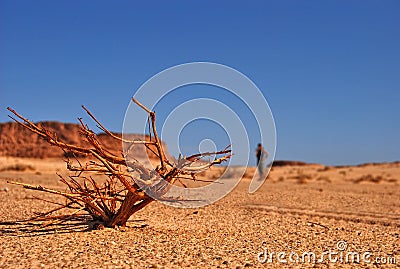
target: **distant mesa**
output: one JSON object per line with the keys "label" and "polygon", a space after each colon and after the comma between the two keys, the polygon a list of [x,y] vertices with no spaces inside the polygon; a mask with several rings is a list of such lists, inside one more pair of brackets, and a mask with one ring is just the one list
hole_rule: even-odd
{"label": "distant mesa", "polygon": [[[54,158],[71,157],[71,152],[64,152],[56,146],[52,146],[42,139],[39,136],[14,122],[9,122],[5,123],[0,123],[0,156],[35,158]],[[80,135],[80,125],[72,123],[64,123],[52,121],[46,121],[37,123],[52,132],[56,133],[59,140],[69,144],[80,146],[89,145]],[[101,143],[106,146],[110,152],[120,155],[122,151],[122,146],[121,142],[103,133],[99,133],[98,138]],[[132,154],[140,158],[146,157],[143,146],[136,146]],[[148,140],[149,137],[142,135],[130,134],[130,139]],[[155,157],[149,153],[150,158]]]}
{"label": "distant mesa", "polygon": [[273,166],[277,167],[284,166],[301,166],[312,165],[309,163],[299,161],[285,160],[276,160],[273,162]]}

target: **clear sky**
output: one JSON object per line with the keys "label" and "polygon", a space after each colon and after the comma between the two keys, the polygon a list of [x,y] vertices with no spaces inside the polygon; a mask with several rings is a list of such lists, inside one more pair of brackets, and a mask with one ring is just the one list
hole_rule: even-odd
{"label": "clear sky", "polygon": [[[121,131],[124,114],[131,96],[149,78],[168,67],[194,61],[210,61],[230,66],[245,74],[261,89],[273,112],[277,131],[277,144],[276,159],[287,159],[338,165],[400,160],[400,2],[387,0],[379,1],[296,1],[198,1],[75,1],[1,1],[0,2],[0,122],[8,121],[6,107],[11,106],[33,120],[56,120],[76,123],[76,117],[84,115],[79,106],[85,103],[112,131]],[[182,141],[184,150],[190,151],[190,141]],[[204,134],[207,130],[199,125],[195,134]],[[253,149],[258,141],[250,141]]]}

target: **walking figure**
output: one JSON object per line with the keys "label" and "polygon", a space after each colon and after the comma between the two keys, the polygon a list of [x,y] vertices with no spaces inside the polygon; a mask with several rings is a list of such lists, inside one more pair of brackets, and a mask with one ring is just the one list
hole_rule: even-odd
{"label": "walking figure", "polygon": [[261,143],[259,143],[256,149],[257,165],[258,170],[260,175],[260,178],[264,176],[264,162],[268,157],[268,152],[263,148]]}

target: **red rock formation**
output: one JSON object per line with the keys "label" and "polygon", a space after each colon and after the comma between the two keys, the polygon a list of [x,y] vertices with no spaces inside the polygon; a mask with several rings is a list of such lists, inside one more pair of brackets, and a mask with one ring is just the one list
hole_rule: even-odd
{"label": "red rock formation", "polygon": [[[7,123],[0,123],[0,156],[22,157],[39,158],[49,158],[56,157],[58,158],[68,156],[68,153],[65,153],[57,147],[49,145],[49,144],[34,133],[22,127],[14,122],[9,122]],[[79,134],[80,125],[78,124],[55,122],[40,122],[39,124],[43,126],[47,129],[56,133],[60,140],[67,143],[80,146],[87,145],[84,137]],[[114,153],[121,154],[122,150],[122,146],[121,142],[103,133],[98,134],[98,138],[107,149]],[[135,146],[134,153],[132,154],[138,158],[145,157],[145,153],[142,146]],[[130,139],[143,139],[143,135],[130,135]],[[164,145],[165,151],[167,152],[165,144]]]}

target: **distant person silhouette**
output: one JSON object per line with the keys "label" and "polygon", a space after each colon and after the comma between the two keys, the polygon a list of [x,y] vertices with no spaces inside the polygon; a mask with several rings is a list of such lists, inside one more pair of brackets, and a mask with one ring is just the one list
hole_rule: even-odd
{"label": "distant person silhouette", "polygon": [[264,148],[263,148],[261,143],[259,143],[256,149],[257,165],[258,170],[260,175],[260,178],[264,176],[264,160],[268,158],[269,154]]}

